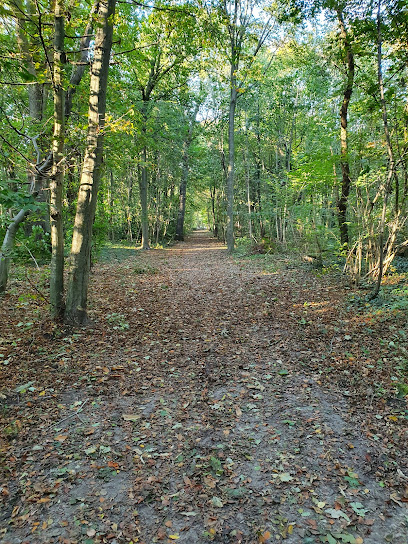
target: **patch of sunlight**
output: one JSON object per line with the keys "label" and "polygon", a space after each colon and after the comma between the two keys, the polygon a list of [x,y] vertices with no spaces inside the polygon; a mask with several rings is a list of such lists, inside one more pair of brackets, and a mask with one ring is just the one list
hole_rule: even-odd
{"label": "patch of sunlight", "polygon": [[207,251],[220,251],[220,250],[224,251],[226,250],[226,246],[219,246],[215,247],[211,245],[209,246],[203,246],[192,248],[190,248],[186,249],[177,247],[171,248],[166,248],[167,251],[178,251],[178,252],[187,254],[188,253]]}

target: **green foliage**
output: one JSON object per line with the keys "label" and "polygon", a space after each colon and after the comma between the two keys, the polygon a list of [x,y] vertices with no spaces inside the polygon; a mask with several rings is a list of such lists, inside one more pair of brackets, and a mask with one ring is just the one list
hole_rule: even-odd
{"label": "green foliage", "polygon": [[23,191],[17,187],[15,190],[6,185],[3,185],[0,180],[0,207],[7,209],[18,210],[23,209],[33,211],[38,211],[41,205],[36,202],[33,196]]}
{"label": "green foliage", "polygon": [[28,235],[25,235],[22,228],[18,233],[16,239],[16,245],[13,254],[14,258],[22,262],[27,263],[35,261],[39,264],[43,264],[49,261],[51,253],[51,247],[50,234],[44,230],[42,226],[38,225],[32,226]]}
{"label": "green foliage", "polygon": [[158,273],[159,271],[158,269],[149,265],[145,265],[147,266],[137,266],[133,269],[133,273],[139,275],[153,275]]}
{"label": "green foliage", "polygon": [[124,331],[129,329],[129,324],[126,319],[126,318],[123,314],[114,312],[107,315],[107,320],[109,324],[113,325],[112,329],[117,330]]}

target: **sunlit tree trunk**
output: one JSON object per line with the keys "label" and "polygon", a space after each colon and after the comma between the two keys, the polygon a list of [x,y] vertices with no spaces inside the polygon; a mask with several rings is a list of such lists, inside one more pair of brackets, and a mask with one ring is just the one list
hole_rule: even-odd
{"label": "sunlit tree trunk", "polygon": [[64,45],[64,12],[62,0],[56,0],[55,7],[54,30],[54,56],[53,75],[54,109],[53,160],[53,166],[50,184],[50,219],[52,252],[51,259],[50,294],[51,311],[54,318],[62,317],[64,306],[64,243],[62,213],[62,200],[64,169],[63,164],[63,157],[65,133],[65,95],[62,78],[62,68],[65,60]]}
{"label": "sunlit tree trunk", "polygon": [[[230,67],[230,95],[229,114],[228,137],[228,158],[227,181],[226,187],[227,203],[227,215],[226,238],[228,252],[232,253],[234,249],[234,189],[235,167],[235,116],[237,100],[237,80],[236,75],[238,68],[238,63],[232,61]],[[232,45],[232,54],[235,55],[234,50],[236,46]]]}
{"label": "sunlit tree trunk", "polygon": [[[380,290],[384,269],[384,239],[386,220],[387,205],[389,196],[392,190],[392,180],[394,176],[397,180],[395,160],[388,122],[387,104],[386,102],[382,66],[382,31],[381,8],[381,0],[378,1],[377,20],[377,75],[382,113],[383,124],[387,150],[389,160],[387,178],[384,189],[382,213],[380,223],[380,229],[378,239],[378,250],[379,254],[378,261],[378,268],[376,285],[372,294],[372,298],[377,297]],[[397,199],[397,207],[396,214],[398,217],[398,196]]]}
{"label": "sunlit tree trunk", "polygon": [[354,61],[354,57],[349,37],[344,21],[342,12],[339,10],[337,14],[340,27],[340,33],[345,51],[346,55],[346,80],[340,112],[340,120],[341,124],[340,133],[340,147],[342,179],[341,194],[338,204],[338,216],[341,244],[346,247],[349,243],[349,237],[347,219],[347,214],[348,200],[351,186],[350,169],[348,158],[348,134],[347,130],[348,124],[348,109],[353,90],[355,68]]}
{"label": "sunlit tree trunk", "polygon": [[99,3],[97,29],[95,38],[94,55],[91,69],[87,143],[81,174],[71,251],[71,267],[69,279],[65,317],[65,321],[81,324],[87,321],[87,303],[91,256],[92,230],[95,214],[98,190],[101,176],[107,87],[109,64],[113,32],[113,18],[116,0],[106,0]]}
{"label": "sunlit tree trunk", "polygon": [[149,239],[149,230],[148,207],[148,180],[147,157],[147,147],[145,146],[142,151],[142,160],[141,175],[139,179],[139,188],[141,208],[141,227],[142,233],[141,248],[145,250],[150,250]]}

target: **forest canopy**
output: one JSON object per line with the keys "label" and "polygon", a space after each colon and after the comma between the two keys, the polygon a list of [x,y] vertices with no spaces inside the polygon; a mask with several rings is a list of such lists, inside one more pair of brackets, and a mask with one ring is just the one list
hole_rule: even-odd
{"label": "forest canopy", "polygon": [[[233,252],[237,242],[257,251],[301,251],[320,264],[326,258],[340,266],[354,282],[372,282],[372,297],[378,294],[384,275],[408,252],[407,209],[408,181],[407,4],[401,0],[368,2],[327,0],[305,1],[219,1],[85,2],[18,0],[3,3],[0,9],[0,231],[2,246],[0,257],[0,292],[5,292],[13,262],[50,262],[50,299],[52,316],[79,323],[86,321],[87,295],[92,251],[107,242],[129,241],[147,249],[182,238],[194,227],[208,227]],[[65,261],[69,255],[67,288],[64,284]]]}

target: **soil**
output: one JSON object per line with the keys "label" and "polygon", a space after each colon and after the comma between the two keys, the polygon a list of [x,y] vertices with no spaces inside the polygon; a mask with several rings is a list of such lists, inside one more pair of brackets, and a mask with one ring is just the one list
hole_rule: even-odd
{"label": "soil", "polygon": [[[277,257],[274,271],[264,270],[260,260],[232,258],[207,232],[199,232],[168,250],[134,251],[98,264],[93,268],[89,327],[75,331],[49,322],[39,289],[22,301],[18,281],[2,301],[0,320],[8,324],[1,339],[2,375],[0,384],[1,418],[0,542],[10,544],[62,543],[66,544],[179,542],[189,544],[286,542],[290,544],[338,543],[365,544],[408,544],[407,397],[398,396],[392,379],[396,363],[404,357],[388,340],[406,327],[406,317],[381,318],[351,310],[347,303],[349,292],[335,278],[318,274]],[[27,321],[37,307],[36,321]]]}

